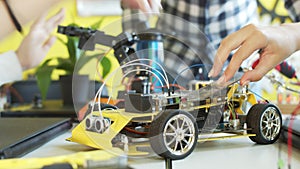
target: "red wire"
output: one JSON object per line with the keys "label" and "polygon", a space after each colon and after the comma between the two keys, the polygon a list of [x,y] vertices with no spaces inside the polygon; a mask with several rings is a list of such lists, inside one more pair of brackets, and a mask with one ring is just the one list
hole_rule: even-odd
{"label": "red wire", "polygon": [[[186,90],[186,88],[184,88],[184,87],[177,84],[169,84],[170,87],[176,87],[182,90]],[[158,89],[168,87],[166,85],[164,86],[156,86],[154,87]]]}
{"label": "red wire", "polygon": [[288,130],[288,138],[287,142],[288,146],[288,168],[291,168],[291,164],[292,150],[292,134],[293,124],[295,117],[297,113],[300,109],[300,102],[298,105],[293,112],[292,111],[291,117],[289,121]]}
{"label": "red wire", "polygon": [[124,127],[124,129],[130,132],[141,135],[146,135],[149,133],[147,132],[143,132],[132,129],[128,127]]}

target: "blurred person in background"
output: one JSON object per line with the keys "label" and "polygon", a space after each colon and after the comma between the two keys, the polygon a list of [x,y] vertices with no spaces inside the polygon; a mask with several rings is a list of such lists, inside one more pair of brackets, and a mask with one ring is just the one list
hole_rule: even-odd
{"label": "blurred person in background", "polygon": [[65,14],[65,10],[63,9],[58,12],[47,20],[45,11],[55,4],[59,2],[59,0],[51,0],[43,1],[33,0],[23,1],[13,0],[7,1],[5,0],[0,2],[0,14],[2,17],[0,23],[3,26],[0,30],[0,40],[3,40],[4,37],[13,32],[17,30],[22,34],[22,25],[26,24],[30,21],[35,20],[30,29],[29,33],[25,36],[20,45],[16,51],[10,51],[0,54],[0,86],[6,83],[22,79],[22,71],[32,68],[36,66],[41,62],[48,52],[51,47],[54,43],[56,38],[50,34],[64,18]]}

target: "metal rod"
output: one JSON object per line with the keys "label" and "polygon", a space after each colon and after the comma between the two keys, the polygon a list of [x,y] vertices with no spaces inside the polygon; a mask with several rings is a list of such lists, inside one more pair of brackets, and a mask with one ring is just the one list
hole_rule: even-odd
{"label": "metal rod", "polygon": [[169,158],[165,158],[165,168],[168,169],[172,169],[172,160]]}

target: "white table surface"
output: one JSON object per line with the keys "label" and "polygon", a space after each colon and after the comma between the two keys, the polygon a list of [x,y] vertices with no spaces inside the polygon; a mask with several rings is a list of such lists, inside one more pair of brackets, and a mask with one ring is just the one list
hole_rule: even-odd
{"label": "white table surface", "polygon": [[[217,169],[215,168],[230,169],[277,169],[278,156],[279,152],[279,142],[271,145],[258,145],[254,143],[247,137],[228,139],[200,143],[199,142],[193,153],[183,160],[173,161],[173,169],[178,169],[187,168],[191,169],[195,168],[204,169]],[[66,132],[30,153],[24,156],[24,158],[39,157],[47,157],[61,155],[65,155],[87,150],[93,150],[86,146],[66,141],[64,140],[71,136],[71,132]],[[129,158],[129,166],[135,169],[161,169],[165,167],[164,160],[156,156],[144,158]],[[293,147],[292,164],[292,169],[300,169],[300,150]],[[287,145],[282,142],[280,154],[282,159],[285,161],[285,168],[287,168]]]}

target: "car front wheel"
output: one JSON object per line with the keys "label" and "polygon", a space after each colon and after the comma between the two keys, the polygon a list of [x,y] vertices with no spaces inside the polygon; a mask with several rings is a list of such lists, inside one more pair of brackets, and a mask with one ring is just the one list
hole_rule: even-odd
{"label": "car front wheel", "polygon": [[188,112],[180,110],[167,110],[161,113],[152,123],[150,129],[150,142],[151,146],[155,153],[165,158],[174,160],[178,160],[182,159],[186,157],[193,151],[198,139],[198,129],[196,121],[194,117]]}

